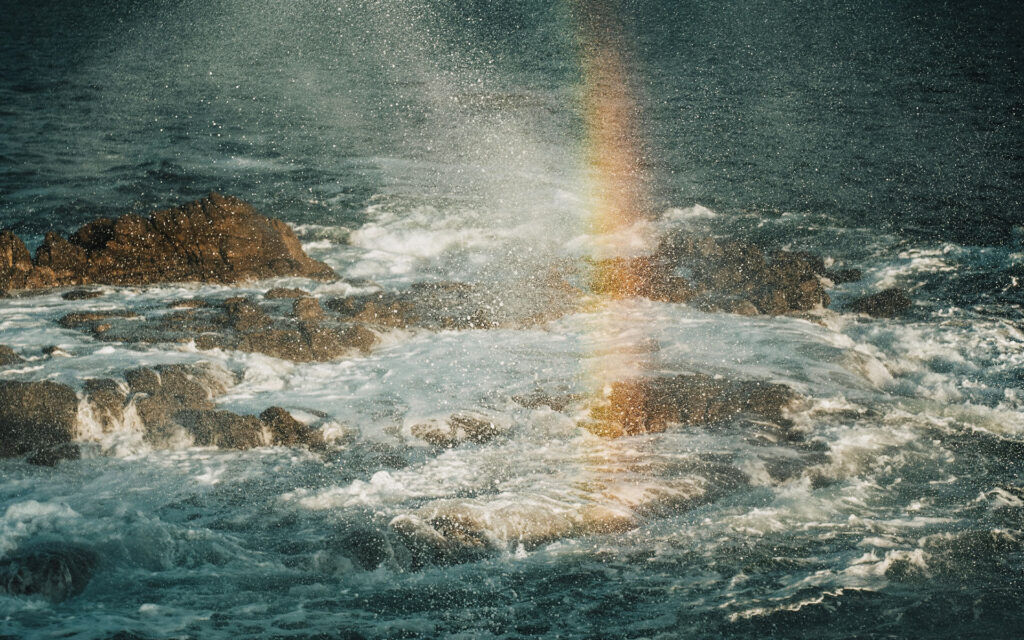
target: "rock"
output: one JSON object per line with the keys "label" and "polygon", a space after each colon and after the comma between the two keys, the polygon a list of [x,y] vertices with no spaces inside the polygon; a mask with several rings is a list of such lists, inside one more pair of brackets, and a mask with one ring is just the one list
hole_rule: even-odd
{"label": "rock", "polygon": [[497,417],[478,412],[459,412],[451,415],[444,421],[436,420],[415,424],[410,427],[410,432],[413,436],[423,440],[434,446],[446,448],[450,448],[467,441],[480,444],[485,443],[509,431],[511,426],[508,422]]}
{"label": "rock", "polygon": [[295,329],[266,329],[248,333],[241,336],[237,345],[238,350],[261,353],[274,357],[291,360],[297,362],[312,362],[312,351],[302,331]]}
{"label": "rock", "polygon": [[19,363],[24,362],[24,358],[23,358],[9,346],[0,344],[0,366],[6,366]]}
{"label": "rock", "polygon": [[304,298],[309,296],[309,292],[296,288],[272,288],[266,292],[264,297],[269,300]]}
{"label": "rock", "polygon": [[144,394],[133,399],[137,411],[151,437],[158,439],[164,437],[168,428],[176,423],[175,416],[184,411],[212,411],[215,407],[213,399],[222,394],[235,382],[231,373],[221,368],[204,362],[194,365],[163,365],[153,368],[142,368],[126,371],[125,377],[133,394]]}
{"label": "rock", "polygon": [[0,232],[0,291],[5,291],[21,289],[26,287],[29,274],[33,268],[30,254],[23,241],[10,231],[4,230]]}
{"label": "rock", "polygon": [[35,452],[26,459],[28,463],[39,466],[54,466],[59,462],[65,460],[77,460],[81,458],[81,448],[75,443],[68,443],[45,448]]}
{"label": "rock", "polygon": [[147,218],[129,214],[117,219],[101,218],[86,225],[66,239],[55,233],[47,234],[33,261],[25,262],[27,250],[21,240],[9,232],[0,232],[0,290],[26,289],[88,284],[134,285],[189,281],[232,283],[248,280],[287,276],[333,279],[335,275],[331,267],[307,257],[292,229],[281,221],[262,216],[250,205],[238,199],[211,193],[208,197],[171,209],[156,212]]}
{"label": "rock", "polygon": [[188,410],[175,413],[174,420],[185,428],[192,435],[195,446],[214,446],[222,448],[247,449],[269,444],[264,423],[254,416],[243,416],[228,411],[210,410]]}
{"label": "rock", "polygon": [[324,319],[326,315],[320,303],[317,299],[309,297],[296,299],[293,305],[292,315],[302,322],[317,322]]}
{"label": "rock", "polygon": [[242,297],[237,297],[226,300],[222,305],[226,311],[228,322],[236,331],[245,332],[263,328],[270,326],[273,322],[269,316],[253,302]]}
{"label": "rock", "polygon": [[[810,310],[818,306],[827,306],[831,303],[822,283],[825,272],[824,262],[820,257],[804,252],[778,251],[768,255],[752,243],[739,241],[717,241],[712,238],[667,238],[651,259],[662,265],[659,270],[649,271],[657,277],[661,274],[671,274],[674,268],[683,267],[693,275],[688,284],[699,307],[708,310],[747,314],[760,313],[773,315]],[[666,286],[664,280],[653,287]]]}
{"label": "rock", "polygon": [[284,409],[280,407],[270,407],[260,414],[260,418],[270,431],[272,444],[282,446],[293,446],[322,447],[324,443],[322,434],[319,430],[311,428],[300,422]]}
{"label": "rock", "polygon": [[112,379],[89,379],[84,382],[84,391],[86,395],[86,399],[92,410],[94,418],[104,432],[110,432],[123,422],[124,416],[124,407],[127,400],[127,395],[116,381]]}
{"label": "rock", "polygon": [[208,302],[205,300],[194,298],[188,298],[174,301],[168,304],[168,307],[172,309],[191,309],[204,308],[210,306]]}
{"label": "rock", "polygon": [[836,285],[846,283],[858,281],[862,279],[862,273],[861,269],[851,268],[845,269],[831,269],[826,271],[824,276]]}
{"label": "rock", "polygon": [[73,439],[77,413],[78,399],[74,391],[68,386],[48,381],[32,382],[0,381],[0,458],[21,455],[35,450],[68,443]]}
{"label": "rock", "polygon": [[670,424],[677,423],[688,425],[710,424],[731,418],[741,413],[751,413],[773,420],[781,419],[783,410],[796,396],[787,386],[758,381],[732,381],[698,374],[669,377],[643,378],[613,383],[605,398],[590,411],[596,422],[586,426],[599,435],[614,437],[664,431]]}
{"label": "rock", "polygon": [[912,301],[909,295],[905,290],[898,288],[891,288],[878,293],[862,297],[851,302],[847,307],[852,311],[859,313],[865,313],[873,317],[891,318],[901,314],[908,310],[912,305]]}
{"label": "rock", "polygon": [[78,328],[83,325],[96,323],[113,318],[138,318],[139,316],[135,312],[124,310],[119,310],[115,311],[85,312],[77,312],[66,314],[57,323],[66,328]]}
{"label": "rock", "polygon": [[99,556],[87,547],[66,543],[40,543],[24,549],[19,549],[0,559],[0,591],[17,596],[42,596],[54,602],[59,602],[79,594],[85,589],[99,563]]}
{"label": "rock", "polygon": [[64,293],[60,296],[65,300],[74,301],[93,299],[104,296],[104,292],[100,290],[79,289],[75,289]]}

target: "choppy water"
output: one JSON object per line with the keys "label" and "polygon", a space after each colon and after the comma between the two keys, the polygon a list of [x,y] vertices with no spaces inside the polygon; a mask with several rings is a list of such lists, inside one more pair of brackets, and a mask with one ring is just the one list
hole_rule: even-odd
{"label": "choppy water", "polygon": [[[0,301],[0,340],[32,358],[4,378],[53,379],[73,385],[142,364],[215,360],[243,377],[218,405],[247,414],[272,405],[327,414],[347,436],[325,457],[287,448],[153,450],[129,429],[90,442],[85,459],[49,469],[0,460],[0,554],[61,542],[96,553],[97,569],[82,593],[62,601],[0,594],[0,635],[13,637],[140,638],[392,638],[1015,637],[1024,622],[1024,334],[1022,330],[1022,12],[1016,4],[726,3],[722,6],[633,2],[618,7],[642,111],[638,116],[658,228],[751,237],[770,246],[810,250],[865,272],[864,280],[832,289],[835,310],[860,293],[901,285],[916,299],[910,315],[889,321],[828,312],[812,320],[708,314],[686,306],[634,300],[566,317],[532,330],[394,331],[368,356],[301,365],[254,354],[100,343],[53,323],[70,310],[159,305],[187,295],[228,296],[225,288],[191,285],[112,290],[98,300],[67,302],[56,293]],[[34,243],[51,227],[66,232],[94,217],[175,204],[215,189],[238,195],[297,226],[309,254],[334,266],[345,281],[320,286],[300,280],[247,284],[242,293],[299,284],[326,298],[369,286],[394,289],[422,280],[491,280],[586,252],[587,237],[579,63],[569,5],[559,3],[400,3],[38,3],[5,7],[0,50],[0,220]],[[587,370],[616,366],[615,346],[642,345],[649,370],[662,373],[704,372],[787,383],[803,396],[790,433],[747,422],[608,441],[582,430],[571,415],[519,406],[510,397],[539,388],[584,391]],[[447,508],[483,521],[490,548],[457,564],[418,565],[396,537],[391,522]],[[484,410],[508,423],[505,437],[437,452],[409,435],[409,424],[461,410]],[[610,512],[631,519],[628,531],[608,534],[591,524]],[[55,342],[73,357],[41,355]]]}

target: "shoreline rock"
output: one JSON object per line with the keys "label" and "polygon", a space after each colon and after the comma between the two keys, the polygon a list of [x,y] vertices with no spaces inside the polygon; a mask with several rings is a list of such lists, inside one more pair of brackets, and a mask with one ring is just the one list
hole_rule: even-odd
{"label": "shoreline rock", "polygon": [[23,241],[8,230],[0,232],[0,292],[95,284],[138,285],[193,281],[229,284],[243,281],[289,276],[329,280],[337,277],[330,266],[307,257],[292,229],[280,220],[264,216],[243,200],[214,193],[202,199],[173,208],[154,212],[147,219],[131,213],[116,219],[101,218],[87,224],[66,239],[54,232],[48,233],[33,259]]}

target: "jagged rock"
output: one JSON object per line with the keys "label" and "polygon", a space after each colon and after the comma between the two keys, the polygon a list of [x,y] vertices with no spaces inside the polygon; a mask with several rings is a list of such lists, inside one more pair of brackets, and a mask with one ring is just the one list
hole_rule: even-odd
{"label": "jagged rock", "polygon": [[174,416],[174,421],[181,425],[192,435],[195,446],[214,446],[222,448],[247,449],[269,444],[264,423],[254,416],[242,416],[229,411],[209,410],[188,410],[177,412]]}
{"label": "jagged rock", "polygon": [[77,413],[78,398],[70,387],[49,381],[29,382],[0,380],[0,458],[21,455],[35,450],[67,443],[72,440]]}
{"label": "jagged rock", "polygon": [[30,289],[56,286],[90,284],[134,285],[186,281],[233,283],[246,280],[285,276],[297,276],[324,279],[336,277],[331,267],[307,257],[292,229],[281,221],[262,216],[250,205],[238,199],[211,192],[206,198],[171,209],[155,212],[148,218],[130,214],[114,219],[101,218],[86,225],[66,239],[55,233],[47,234],[33,261],[26,261],[27,250],[21,240],[9,232],[0,232],[0,290]]}
{"label": "jagged rock", "polygon": [[325,312],[320,303],[317,299],[310,297],[296,299],[293,304],[292,315],[302,322],[318,322],[326,317]]}
{"label": "jagged rock", "polygon": [[728,419],[740,413],[751,413],[770,419],[780,419],[782,410],[795,399],[795,395],[787,386],[757,381],[733,381],[697,374],[668,377],[643,378],[612,383],[606,397],[590,410],[595,422],[586,425],[590,430],[600,435],[612,437],[664,431],[671,424],[695,425],[712,423]]}
{"label": "jagged rock", "polygon": [[912,301],[909,295],[905,290],[898,288],[891,288],[878,293],[862,297],[851,302],[847,308],[858,313],[865,313],[873,317],[891,318],[901,314],[908,310],[912,305]]}
{"label": "jagged rock", "polygon": [[149,432],[158,436],[162,435],[169,426],[176,423],[175,416],[182,411],[212,411],[215,406],[212,400],[226,391],[234,382],[230,373],[218,367],[204,363],[196,365],[163,365],[153,368],[143,368],[126,371],[125,377],[133,394],[144,394],[134,399],[138,414]]}
{"label": "jagged rock", "polygon": [[24,549],[19,549],[0,559],[0,589],[10,595],[40,595],[56,603],[81,593],[86,587],[99,563],[99,556],[92,550],[75,544],[50,542],[37,544]]}
{"label": "jagged rock", "polygon": [[81,458],[81,448],[73,442],[42,449],[35,452],[26,459],[28,463],[39,466],[54,466],[59,462],[65,460],[77,460]]}
{"label": "jagged rock", "polygon": [[301,289],[295,288],[272,288],[266,292],[264,297],[269,300],[289,299],[302,298],[309,296],[309,293]]}
{"label": "jagged rock", "polygon": [[31,255],[23,241],[10,231],[0,231],[0,291],[14,290],[25,288],[33,265],[31,259]]}
{"label": "jagged rock", "polygon": [[319,430],[313,429],[300,422],[284,409],[280,407],[270,407],[261,413],[259,417],[270,431],[272,444],[283,446],[305,446],[313,448],[322,447],[324,443],[322,434]]}
{"label": "jagged rock", "polygon": [[92,289],[93,290],[85,289],[76,289],[64,293],[60,296],[65,300],[74,301],[93,299],[104,296],[104,291]]}
{"label": "jagged rock", "polygon": [[22,357],[10,347],[6,345],[0,345],[0,366],[6,366],[19,363],[25,361]]}

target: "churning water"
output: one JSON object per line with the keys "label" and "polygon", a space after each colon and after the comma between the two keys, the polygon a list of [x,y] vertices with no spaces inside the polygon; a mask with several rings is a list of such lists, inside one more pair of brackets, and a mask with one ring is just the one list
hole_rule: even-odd
{"label": "churning water", "polygon": [[[0,594],[0,636],[23,638],[681,638],[1016,637],[1024,627],[1024,335],[1023,331],[1024,13],[1018,3],[842,2],[605,2],[619,27],[605,45],[626,71],[635,107],[630,113],[654,234],[677,232],[748,238],[770,247],[814,251],[836,265],[862,268],[864,279],[831,290],[835,310],[861,294],[896,285],[910,291],[916,305],[901,319],[878,319],[827,310],[813,317],[745,317],[644,300],[625,300],[525,329],[391,331],[370,355],[308,365],[230,351],[102,343],[53,323],[68,311],[161,305],[183,297],[262,293],[272,286],[301,286],[321,297],[442,280],[501,283],[594,249],[587,191],[587,93],[577,14],[588,2],[379,1],[40,2],[3,2],[0,44],[0,222],[34,244],[51,228],[66,233],[97,216],[149,211],[217,191],[237,195],[296,227],[308,253],[336,268],[341,282],[273,281],[229,289],[208,284],[114,289],[95,301],[68,302],[57,293],[0,300],[0,341],[30,358],[0,374],[8,380],[53,379],[74,386],[142,364],[215,361],[241,377],[218,405],[245,414],[276,404],[321,423],[338,438],[327,455],[280,447],[239,452],[206,448],[152,449],[129,425],[88,442],[83,459],[41,469],[18,459],[0,461],[0,556],[69,548],[89,579],[80,592],[52,597]],[[583,394],[590,370],[627,370],[615,348],[624,343],[644,352],[642,373],[701,373],[785,382],[802,396],[784,438],[775,425],[747,421],[608,440],[580,428],[577,415],[519,405],[511,397],[541,389]],[[424,563],[395,533],[436,513],[458,513],[483,538],[461,555]],[[503,425],[502,437],[440,451],[409,435],[409,425],[459,411],[482,411]],[[53,343],[72,357],[41,355]]]}

